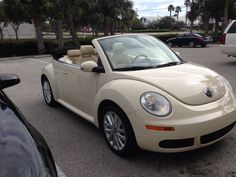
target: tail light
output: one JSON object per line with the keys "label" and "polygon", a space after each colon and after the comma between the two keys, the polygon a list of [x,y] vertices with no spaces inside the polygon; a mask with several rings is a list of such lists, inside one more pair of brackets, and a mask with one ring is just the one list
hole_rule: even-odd
{"label": "tail light", "polygon": [[225,44],[226,33],[225,33],[221,36],[220,40],[221,44]]}

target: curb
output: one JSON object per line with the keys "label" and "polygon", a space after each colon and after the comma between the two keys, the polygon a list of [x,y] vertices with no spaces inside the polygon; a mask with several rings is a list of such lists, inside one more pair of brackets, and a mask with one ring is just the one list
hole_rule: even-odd
{"label": "curb", "polygon": [[53,56],[50,55],[31,55],[27,56],[22,56],[12,57],[8,57],[0,58],[0,61],[15,60],[23,59],[38,58],[49,58]]}

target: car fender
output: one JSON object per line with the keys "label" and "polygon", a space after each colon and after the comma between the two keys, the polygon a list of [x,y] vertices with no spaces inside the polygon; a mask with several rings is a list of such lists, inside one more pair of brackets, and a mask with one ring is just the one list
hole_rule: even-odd
{"label": "car fender", "polygon": [[58,97],[58,92],[56,82],[55,71],[52,63],[51,63],[47,65],[42,69],[42,76],[41,76],[42,78],[44,74],[45,75],[49,81],[50,83],[51,88],[53,92],[54,99],[57,99]]}
{"label": "car fender", "polygon": [[[97,93],[95,99],[93,107],[94,118],[94,123],[98,128],[99,126],[98,113],[100,104],[104,101],[111,101],[118,105],[126,114],[129,118],[129,114],[139,111],[141,109],[143,109],[140,103],[140,98],[143,93],[150,91],[154,91],[160,93],[164,92],[163,91],[149,84],[145,83],[141,81],[126,79],[118,79],[107,83],[100,88]],[[131,123],[135,120],[130,120]]]}

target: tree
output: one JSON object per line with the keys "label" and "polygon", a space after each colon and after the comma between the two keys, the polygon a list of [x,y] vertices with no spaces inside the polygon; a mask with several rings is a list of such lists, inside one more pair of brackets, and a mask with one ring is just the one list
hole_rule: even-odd
{"label": "tree", "polygon": [[230,0],[224,0],[224,4],[223,17],[223,29],[225,29],[227,27],[228,23],[229,8]]}
{"label": "tree", "polygon": [[185,23],[185,30],[187,30],[187,20],[188,8],[189,8],[191,4],[190,0],[185,0],[184,6],[185,4],[186,8],[186,12]]}
{"label": "tree", "polygon": [[63,9],[61,0],[48,0],[46,4],[46,17],[49,22],[52,26],[56,36],[58,47],[59,48],[60,48],[64,47],[63,34]]}
{"label": "tree", "polygon": [[30,22],[30,19],[29,19],[27,14],[23,7],[21,5],[19,1],[15,0],[4,0],[4,6],[5,12],[10,23],[15,33],[17,41],[19,39],[18,35],[18,31],[20,24],[22,24],[24,22]]}
{"label": "tree", "polygon": [[22,3],[19,5],[22,5],[25,10],[28,14],[32,20],[35,27],[36,38],[37,42],[38,52],[41,54],[46,52],[42,31],[42,27],[43,23],[45,20],[46,7],[45,5],[47,1],[48,0],[18,0]]}
{"label": "tree", "polygon": [[181,11],[181,7],[179,6],[177,6],[175,10],[177,18],[177,23],[179,18],[179,14]]}
{"label": "tree", "polygon": [[105,36],[110,34],[113,35],[114,33],[115,26],[116,26],[120,23],[123,25],[128,26],[127,21],[130,22],[131,22],[134,14],[134,12],[132,9],[133,5],[132,1],[128,0],[118,0],[114,1],[108,0],[97,0],[97,5],[99,10],[102,15],[102,22]]}
{"label": "tree", "polygon": [[172,17],[172,11],[176,10],[175,9],[175,8],[171,3],[168,7],[168,11],[170,12],[170,17]]}
{"label": "tree", "polygon": [[192,0],[191,6],[190,4],[191,9],[187,14],[188,19],[190,20],[191,24],[190,32],[192,33],[193,29],[194,22],[197,18],[199,15],[199,7],[197,3]]}
{"label": "tree", "polygon": [[7,25],[7,21],[8,21],[5,13],[3,1],[0,1],[0,39],[3,40],[3,30]]}
{"label": "tree", "polygon": [[164,17],[162,17],[158,24],[159,28],[162,29],[171,29],[175,23],[175,21],[172,17],[166,16]]}

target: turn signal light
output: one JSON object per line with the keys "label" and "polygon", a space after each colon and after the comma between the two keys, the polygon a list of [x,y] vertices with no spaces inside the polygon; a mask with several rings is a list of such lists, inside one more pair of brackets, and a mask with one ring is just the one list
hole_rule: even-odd
{"label": "turn signal light", "polygon": [[146,125],[146,129],[158,131],[175,131],[175,128],[173,127],[166,127],[158,126],[150,125]]}

